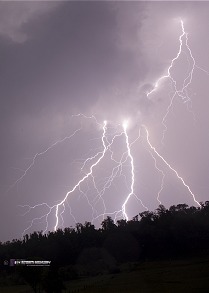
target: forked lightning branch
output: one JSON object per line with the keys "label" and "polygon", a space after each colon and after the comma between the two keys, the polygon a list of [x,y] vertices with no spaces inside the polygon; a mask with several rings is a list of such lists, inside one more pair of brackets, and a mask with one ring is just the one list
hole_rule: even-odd
{"label": "forked lightning branch", "polygon": [[[103,219],[107,216],[112,216],[115,221],[122,218],[129,221],[129,217],[127,206],[133,204],[133,199],[138,201],[139,205],[144,209],[148,209],[142,200],[140,194],[137,194],[135,184],[136,186],[137,177],[135,173],[135,163],[133,147],[138,147],[140,143],[140,136],[145,137],[147,150],[154,161],[154,166],[161,177],[161,182],[156,197],[157,201],[161,203],[160,197],[163,190],[166,175],[165,170],[171,170],[181,184],[183,189],[190,195],[193,200],[195,205],[200,205],[196,196],[191,189],[188,182],[185,181],[182,176],[159,152],[151,142],[150,134],[147,126],[142,123],[139,127],[139,135],[132,140],[129,135],[131,116],[126,120],[117,122],[118,124],[113,135],[109,136],[109,127],[112,128],[116,121],[106,121],[99,123],[95,116],[88,117],[83,114],[77,114],[83,119],[92,119],[101,131],[100,141],[102,146],[94,155],[87,158],[82,167],[82,173],[84,168],[88,170],[69,190],[57,204],[50,205],[46,202],[38,203],[33,206],[26,204],[21,206],[27,209],[24,215],[25,217],[33,210],[39,209],[41,207],[46,207],[48,211],[41,216],[33,218],[29,225],[23,232],[23,236],[28,230],[33,229],[35,223],[42,220],[44,222],[43,233],[46,233],[49,229],[49,220],[52,227],[56,230],[65,226],[64,220],[64,216],[69,210],[66,206],[70,207],[70,215],[76,223],[76,218],[70,205],[71,199],[79,192],[83,194],[86,200],[92,215],[91,220],[93,222],[97,219]],[[147,98],[156,95],[159,88],[163,82],[169,79],[172,84],[173,92],[168,106],[162,118],[163,131],[162,135],[163,139],[167,130],[166,121],[175,98],[180,98],[187,106],[191,100],[188,93],[188,88],[192,82],[193,74],[195,67],[204,70],[197,66],[190,47],[187,33],[185,29],[183,20],[180,19],[179,23],[181,30],[181,34],[177,40],[179,47],[177,52],[167,69],[167,73],[158,78],[151,91],[147,92]],[[125,200],[118,199],[119,204],[117,209],[113,209],[108,208],[106,193],[117,178],[122,176],[126,182],[128,191]],[[31,163],[21,176],[11,187],[13,187],[25,178],[35,165],[37,157],[43,156],[53,148],[69,139],[73,140],[74,137],[82,128],[81,124],[72,134],[54,143],[46,149],[34,156]],[[181,87],[179,88],[175,79],[172,75],[171,70],[175,65],[181,54],[186,54],[189,70],[183,79]],[[97,184],[95,178],[97,169],[108,156],[110,162],[113,166],[109,176],[102,178],[103,186]],[[115,150],[114,145],[120,141],[121,147],[124,151],[116,161],[114,154]],[[88,196],[86,189],[89,180],[91,180],[95,194],[94,198]],[[102,211],[97,209],[97,202],[102,202]],[[164,169],[159,168],[163,163]],[[95,137],[99,134],[95,133]]]}

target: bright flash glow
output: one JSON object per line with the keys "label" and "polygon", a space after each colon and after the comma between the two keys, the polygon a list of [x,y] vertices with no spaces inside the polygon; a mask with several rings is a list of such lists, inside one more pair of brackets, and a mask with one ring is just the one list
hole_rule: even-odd
{"label": "bright flash glow", "polygon": [[126,130],[128,126],[128,121],[126,119],[123,123],[123,127],[126,134]]}

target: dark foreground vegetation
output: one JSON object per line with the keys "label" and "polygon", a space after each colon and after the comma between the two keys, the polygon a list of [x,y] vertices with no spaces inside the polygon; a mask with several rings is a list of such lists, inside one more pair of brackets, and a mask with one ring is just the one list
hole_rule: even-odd
{"label": "dark foreground vegetation", "polygon": [[[66,292],[115,292],[209,292],[209,200],[199,207],[189,207],[185,204],[180,204],[167,209],[161,205],[154,212],[144,211],[129,221],[120,220],[116,223],[108,216],[102,223],[100,229],[96,229],[89,221],[84,224],[78,223],[75,228],[67,228],[46,234],[35,232],[29,235],[25,235],[23,239],[0,244],[0,292],[47,292],[51,293]],[[51,260],[51,267],[11,267],[3,265],[4,261],[11,259]]]}

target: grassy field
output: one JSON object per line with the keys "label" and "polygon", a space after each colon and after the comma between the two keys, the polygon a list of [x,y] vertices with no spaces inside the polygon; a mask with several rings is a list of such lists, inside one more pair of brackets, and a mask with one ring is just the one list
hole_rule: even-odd
{"label": "grassy field", "polygon": [[19,285],[15,286],[10,286],[0,287],[0,292],[3,293],[34,293],[34,291],[29,287],[31,286],[23,285]]}
{"label": "grassy field", "polygon": [[[71,293],[139,293],[161,293],[165,292],[178,293],[209,293],[209,258],[205,259],[199,259],[163,262],[147,262],[133,266],[125,265],[121,268],[121,273],[104,275],[88,278],[84,278],[66,283],[66,290],[62,292]],[[21,286],[0,287],[0,293],[29,293],[34,292],[26,284]]]}
{"label": "grassy field", "polygon": [[68,288],[65,292],[102,293],[126,293],[145,293],[143,292],[152,293],[174,292],[195,293],[203,293],[209,292],[209,259],[205,260],[195,259],[197,260],[184,261],[162,262],[147,262],[136,266],[134,270],[127,272],[122,272],[118,274],[101,276],[96,278],[90,278],[80,281],[74,281],[68,284]]}

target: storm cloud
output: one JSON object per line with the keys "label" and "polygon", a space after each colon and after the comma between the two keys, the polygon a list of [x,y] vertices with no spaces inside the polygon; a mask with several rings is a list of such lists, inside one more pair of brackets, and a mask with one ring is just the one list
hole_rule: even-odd
{"label": "storm cloud", "polygon": [[[106,119],[109,124],[116,125],[127,119],[131,120],[133,138],[138,131],[137,126],[141,123],[146,123],[150,130],[153,143],[160,149],[163,154],[181,173],[198,196],[199,201],[207,201],[208,183],[207,177],[208,171],[208,100],[207,96],[209,75],[198,67],[208,70],[209,66],[207,55],[209,45],[208,36],[208,18],[209,4],[205,2],[115,2],[102,1],[94,2],[38,1],[18,2],[0,2],[0,86],[1,90],[0,109],[1,150],[0,154],[1,166],[1,214],[1,232],[2,240],[19,236],[30,223],[30,219],[20,215],[25,213],[18,205],[46,202],[53,203],[62,198],[66,192],[80,177],[77,162],[81,159],[85,159],[90,150],[100,148],[101,129],[91,119],[83,120],[77,117],[71,118],[73,114],[83,113],[88,116],[94,114],[100,124]],[[189,89],[194,115],[189,111],[183,102],[177,99],[166,122],[168,129],[165,138],[165,147],[161,143],[163,127],[162,118],[169,104],[171,88],[169,80],[162,82],[158,92],[148,98],[146,93],[152,89],[157,79],[166,72],[172,59],[178,52],[181,29],[179,22],[180,17],[184,20],[185,28],[196,64],[192,83]],[[146,142],[142,148],[138,145],[133,148],[136,164],[136,175],[139,179],[136,184],[136,190],[149,209],[157,207],[156,194],[160,179],[153,167],[153,163],[146,151]],[[182,202],[193,204],[192,199],[185,195],[185,191],[172,177],[166,180],[166,188],[162,195],[162,203],[166,205]],[[16,186],[10,187],[26,170],[35,154],[43,151],[54,142],[65,137],[80,127],[81,120],[84,129],[73,139],[59,145],[45,156],[41,156],[25,178]],[[90,216],[84,203],[79,205],[78,199],[71,203],[75,210],[84,216],[77,220],[89,220]],[[175,74],[180,77],[186,71],[186,57],[182,58],[176,65]],[[133,217],[137,211],[130,208],[130,212]],[[67,225],[73,224],[72,218],[68,218]],[[114,197],[110,205],[118,200]],[[137,205],[139,212],[144,208]],[[121,187],[114,194],[122,192]],[[150,187],[150,180],[155,183]],[[33,228],[40,229],[40,225]]]}

